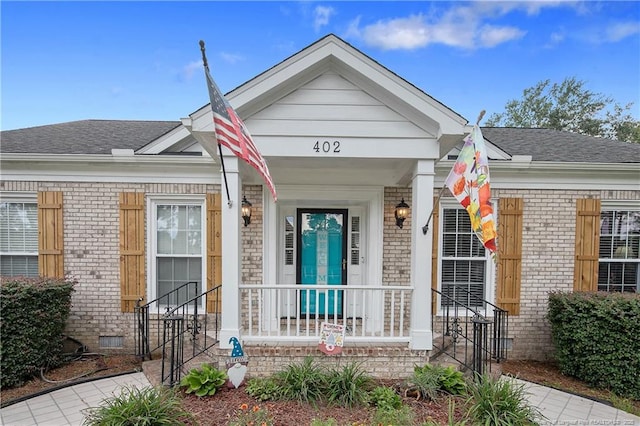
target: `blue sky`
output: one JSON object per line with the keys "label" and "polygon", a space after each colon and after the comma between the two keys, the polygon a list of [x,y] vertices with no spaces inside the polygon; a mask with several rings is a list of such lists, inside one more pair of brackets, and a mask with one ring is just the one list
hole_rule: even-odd
{"label": "blue sky", "polygon": [[209,102],[197,41],[204,39],[212,74],[222,91],[226,93],[331,32],[340,37],[474,123],[482,108],[489,114],[502,111],[508,100],[521,98],[523,90],[547,78],[556,83],[573,76],[585,81],[589,90],[609,96],[622,105],[634,101],[633,115],[640,120],[640,1],[451,2],[398,1],[311,2],[244,1],[152,2],[21,2],[1,1],[1,130],[87,119],[179,120]]}

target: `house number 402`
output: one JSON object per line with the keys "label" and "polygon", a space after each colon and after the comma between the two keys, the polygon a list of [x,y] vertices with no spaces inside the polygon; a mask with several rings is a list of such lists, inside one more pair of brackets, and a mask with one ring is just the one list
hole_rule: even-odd
{"label": "house number 402", "polygon": [[327,141],[319,142],[321,141],[316,141],[312,149],[317,153],[324,152],[322,153],[327,153],[331,152],[336,153],[340,153],[340,141]]}

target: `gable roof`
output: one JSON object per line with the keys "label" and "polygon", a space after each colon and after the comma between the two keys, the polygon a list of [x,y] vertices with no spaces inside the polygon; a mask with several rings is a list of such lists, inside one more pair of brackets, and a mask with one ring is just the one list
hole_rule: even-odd
{"label": "gable roof", "polygon": [[139,121],[117,120],[84,120],[5,131],[0,132],[0,150],[4,153],[74,154],[111,154],[112,149],[136,149],[145,145],[180,125],[180,121]]}
{"label": "gable roof", "polygon": [[629,143],[563,131],[538,128],[512,128],[482,127],[482,133],[486,140],[502,149],[511,155],[531,155],[533,161],[568,162],[607,163],[640,163],[640,144]]}

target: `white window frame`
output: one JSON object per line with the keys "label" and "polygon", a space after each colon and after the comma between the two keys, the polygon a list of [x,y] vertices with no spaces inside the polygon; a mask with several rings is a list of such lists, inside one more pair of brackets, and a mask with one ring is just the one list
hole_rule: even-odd
{"label": "white window frame", "polygon": [[[36,239],[35,243],[36,248],[34,252],[28,252],[0,251],[0,256],[23,256],[28,257],[35,256],[37,265],[39,263],[38,238],[39,231],[38,216],[38,210],[37,194],[33,193],[2,192],[4,193],[0,193],[2,203],[23,203],[34,204],[36,208]],[[39,275],[38,271],[35,276]]]}
{"label": "white window frame", "polygon": [[[443,261],[445,259],[443,255],[444,243],[444,209],[466,210],[455,200],[445,200],[441,199],[439,203],[438,238],[438,246],[437,287],[438,291],[442,292],[442,283]],[[495,305],[495,265],[489,251],[485,248],[485,257],[484,300]],[[486,307],[472,307],[482,315],[486,315],[493,310],[491,305]],[[436,313],[439,317],[444,314],[441,298],[438,294]],[[497,199],[493,199],[492,203],[494,211],[494,219],[497,225],[498,212],[497,211]],[[460,315],[472,315],[466,311]]]}
{"label": "white window frame", "polygon": [[[607,211],[633,211],[640,212],[640,201],[610,200],[603,200],[601,203],[601,213]],[[636,283],[636,293],[640,293],[640,259],[627,259],[605,258],[598,258],[598,269],[604,263],[634,263],[638,264]],[[600,246],[602,235],[601,231],[599,237],[600,238],[599,245]],[[612,290],[608,289],[601,291],[612,292]],[[600,286],[598,282],[597,286],[599,291]],[[601,226],[600,222],[598,226]]]}
{"label": "white window frame", "polygon": [[[147,268],[148,272],[147,277],[147,296],[150,301],[154,300],[161,295],[157,294],[157,278],[158,273],[156,256],[157,252],[157,207],[161,205],[174,204],[200,206],[201,210],[202,237],[201,246],[201,286],[197,294],[201,294],[205,291],[207,283],[207,234],[207,223],[206,200],[204,195],[200,196],[196,195],[153,195],[147,197]],[[205,303],[203,299],[197,309],[205,309]],[[157,303],[151,305],[151,309],[157,309]]]}

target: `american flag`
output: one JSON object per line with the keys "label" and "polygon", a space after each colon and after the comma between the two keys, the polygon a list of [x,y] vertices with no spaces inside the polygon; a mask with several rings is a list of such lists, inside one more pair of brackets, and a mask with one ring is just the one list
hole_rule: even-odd
{"label": "american flag", "polygon": [[229,103],[224,97],[216,84],[210,75],[208,67],[205,66],[205,71],[213,116],[217,141],[222,145],[228,148],[238,157],[242,159],[258,171],[263,178],[269,189],[275,201],[277,201],[277,196],[274,184],[265,161],[255,145],[249,132],[243,122]]}

